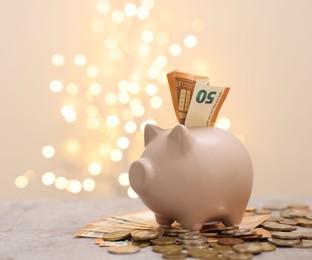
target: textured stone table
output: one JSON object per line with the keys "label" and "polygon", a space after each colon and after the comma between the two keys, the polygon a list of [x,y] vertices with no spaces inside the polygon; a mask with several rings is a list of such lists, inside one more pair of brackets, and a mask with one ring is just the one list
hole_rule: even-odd
{"label": "textured stone table", "polygon": [[[139,200],[135,200],[124,198],[106,200],[92,199],[53,200],[48,199],[9,201],[0,201],[0,259],[14,260],[21,259],[76,259],[110,259],[114,260],[129,259],[162,259],[161,255],[152,252],[150,248],[145,248],[138,254],[124,256],[122,255],[113,255],[108,253],[106,248],[101,248],[95,245],[93,239],[79,238],[74,237],[75,232],[82,228],[91,222],[108,216],[123,213],[134,210],[145,209],[145,207]],[[257,260],[264,259],[273,259],[286,260],[291,259],[312,260],[312,249],[278,248],[276,252],[264,253],[253,258]],[[278,203],[303,202],[309,204],[312,208],[312,199],[298,199],[251,199],[249,205],[260,207],[268,203]]]}

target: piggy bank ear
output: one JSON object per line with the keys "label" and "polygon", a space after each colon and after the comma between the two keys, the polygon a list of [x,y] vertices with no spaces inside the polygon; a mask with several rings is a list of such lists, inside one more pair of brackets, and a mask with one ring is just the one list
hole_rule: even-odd
{"label": "piggy bank ear", "polygon": [[156,126],[151,124],[147,124],[145,127],[144,134],[144,141],[145,147],[156,137],[160,135],[164,130]]}
{"label": "piggy bank ear", "polygon": [[168,138],[174,141],[178,147],[181,152],[184,153],[188,151],[194,143],[195,141],[193,137],[192,137],[188,128],[183,125],[180,124],[173,128],[173,130],[169,133]]}

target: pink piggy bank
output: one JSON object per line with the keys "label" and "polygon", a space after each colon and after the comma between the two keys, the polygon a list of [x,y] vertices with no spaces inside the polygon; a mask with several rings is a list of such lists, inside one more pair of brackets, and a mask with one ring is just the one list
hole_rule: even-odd
{"label": "pink piggy bank", "polygon": [[183,125],[177,125],[171,130],[164,130],[154,125],[146,125],[144,135],[145,149],[140,159],[132,163],[129,170],[129,179],[132,187],[146,206],[154,212],[158,225],[167,226],[177,220],[183,227],[192,230],[200,230],[206,222],[215,221],[222,221],[226,226],[240,223],[251,193],[253,181],[253,171],[251,159],[243,144],[231,133],[215,127],[202,127],[188,128]]}

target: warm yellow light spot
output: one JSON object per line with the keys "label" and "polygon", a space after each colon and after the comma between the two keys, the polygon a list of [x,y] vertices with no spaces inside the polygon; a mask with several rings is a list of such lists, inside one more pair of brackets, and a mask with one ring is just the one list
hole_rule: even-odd
{"label": "warm yellow light spot", "polygon": [[56,178],[54,173],[50,172],[45,172],[47,173],[43,174],[41,179],[43,184],[48,186],[53,184],[54,183]]}
{"label": "warm yellow light spot", "polygon": [[123,110],[122,113],[122,117],[125,121],[129,121],[132,120],[134,116],[133,115],[131,109],[127,108]]}
{"label": "warm yellow light spot", "polygon": [[141,123],[140,128],[141,131],[144,132],[145,126],[148,124],[157,125],[156,121],[152,119],[149,119]]}
{"label": "warm yellow light spot", "polygon": [[122,104],[126,104],[128,103],[130,99],[130,95],[125,91],[121,91],[118,95],[118,101]]}
{"label": "warm yellow light spot", "polygon": [[135,117],[142,117],[144,115],[145,111],[145,110],[144,106],[140,104],[137,104],[132,107],[132,112]]}
{"label": "warm yellow light spot", "polygon": [[103,23],[102,19],[98,18],[94,18],[91,22],[91,30],[97,33],[101,33],[104,30],[105,26],[104,21]]}
{"label": "warm yellow light spot", "polygon": [[93,130],[98,129],[100,125],[100,121],[97,118],[91,117],[87,119],[86,122],[86,126],[89,130]]}
{"label": "warm yellow light spot", "polygon": [[112,50],[110,49],[115,49],[117,46],[117,39],[114,37],[110,36],[106,38],[104,44],[106,48]]}
{"label": "warm yellow light spot", "polygon": [[136,131],[137,127],[136,123],[133,121],[128,121],[125,125],[124,127],[126,132],[129,133],[134,133]]}
{"label": "warm yellow light spot", "polygon": [[154,6],[154,0],[142,0],[142,6],[144,6],[150,9]]}
{"label": "warm yellow light spot", "polygon": [[29,170],[25,172],[24,175],[28,180],[32,180],[36,178],[37,177],[37,173],[36,172],[32,170]]}
{"label": "warm yellow light spot", "polygon": [[184,17],[181,19],[179,19],[179,25],[180,29],[185,30],[187,30],[190,26],[190,20],[188,18]]}
{"label": "warm yellow light spot", "polygon": [[194,31],[202,31],[204,28],[204,21],[200,19],[195,19],[192,23],[192,27]]}
{"label": "warm yellow light spot", "polygon": [[121,173],[119,176],[118,180],[120,185],[124,186],[128,186],[129,184],[129,178],[128,173]]}
{"label": "warm yellow light spot", "polygon": [[147,19],[150,13],[149,9],[145,6],[140,6],[137,10],[137,17],[142,20],[143,20]]}
{"label": "warm yellow light spot", "polygon": [[53,55],[51,60],[53,65],[56,66],[62,66],[64,63],[64,57],[60,54],[55,54]]}
{"label": "warm yellow light spot", "polygon": [[135,4],[131,3],[127,3],[124,8],[124,12],[127,17],[134,17],[136,14],[137,10],[137,6]]}
{"label": "warm yellow light spot", "polygon": [[75,110],[73,106],[69,104],[65,105],[61,108],[61,113],[63,116],[65,120],[65,121],[69,122],[73,122],[77,119],[77,115]]}
{"label": "warm yellow light spot", "polygon": [[162,105],[162,101],[161,97],[157,96],[155,96],[151,98],[150,103],[152,107],[156,109],[161,107]]}
{"label": "warm yellow light spot", "polygon": [[138,45],[138,52],[142,55],[147,55],[149,54],[151,49],[149,45],[146,43],[142,43]]}
{"label": "warm yellow light spot", "polygon": [[97,66],[93,65],[92,65],[88,67],[86,72],[88,77],[91,78],[96,78],[99,74],[99,70]]}
{"label": "warm yellow light spot", "polygon": [[112,161],[116,162],[121,160],[122,158],[122,154],[121,150],[117,149],[113,149],[110,154],[110,157]]}
{"label": "warm yellow light spot", "polygon": [[115,115],[109,115],[106,119],[106,125],[113,128],[118,126],[120,122],[119,117]]}
{"label": "warm yellow light spot", "polygon": [[77,85],[73,84],[74,83],[70,83],[66,85],[65,90],[67,93],[73,96],[76,96],[77,95],[79,91]]}
{"label": "warm yellow light spot", "polygon": [[63,190],[67,187],[68,183],[67,179],[64,177],[60,177],[56,178],[56,179],[54,184],[56,188],[60,190]]}
{"label": "warm yellow light spot", "polygon": [[158,67],[154,66],[153,65],[150,69],[149,67],[148,73],[148,77],[151,79],[157,79],[159,77],[160,73],[160,71]]}
{"label": "warm yellow light spot", "polygon": [[189,35],[185,37],[184,41],[184,45],[188,48],[192,48],[196,46],[197,42],[197,38],[193,35]]}
{"label": "warm yellow light spot", "polygon": [[118,89],[121,91],[126,91],[127,90],[128,82],[127,80],[122,80],[118,82]]}
{"label": "warm yellow light spot", "polygon": [[100,155],[105,156],[109,154],[111,150],[111,147],[109,143],[100,143],[98,147],[98,152],[99,150]]}
{"label": "warm yellow light spot", "polygon": [[92,179],[88,178],[84,180],[82,186],[83,184],[83,189],[88,192],[93,191],[95,187],[95,181]]}
{"label": "warm yellow light spot", "polygon": [[58,93],[62,91],[63,89],[63,83],[61,81],[57,80],[54,80],[50,82],[49,87],[52,92]]}
{"label": "warm yellow light spot", "polygon": [[28,185],[28,181],[26,177],[24,176],[18,176],[15,180],[15,184],[17,188],[21,188],[21,189],[26,187]]}
{"label": "warm yellow light spot", "polygon": [[133,190],[131,186],[130,186],[127,191],[128,196],[133,199],[139,198],[138,197],[137,193]]}
{"label": "warm yellow light spot", "polygon": [[109,105],[113,105],[117,103],[117,95],[114,93],[110,92],[106,94],[105,97],[105,103]]}
{"label": "warm yellow light spot", "polygon": [[94,82],[90,84],[89,88],[89,92],[93,95],[98,95],[100,94],[102,90],[102,86],[98,83],[96,82]]}
{"label": "warm yellow light spot", "polygon": [[117,23],[118,24],[122,23],[124,20],[125,19],[124,14],[123,12],[119,10],[116,10],[112,12],[112,18],[113,22]]}
{"label": "warm yellow light spot", "polygon": [[128,92],[133,95],[135,95],[139,93],[140,91],[140,85],[136,82],[131,82],[128,86]]}
{"label": "warm yellow light spot", "polygon": [[67,142],[66,140],[65,146],[65,150],[70,154],[75,155],[79,153],[80,151],[80,145],[78,141],[76,140],[68,140]]}
{"label": "warm yellow light spot", "polygon": [[130,142],[128,138],[124,136],[122,136],[118,138],[117,142],[117,146],[121,149],[125,149],[129,147]]}
{"label": "warm yellow light spot", "polygon": [[69,180],[66,189],[68,192],[77,193],[79,193],[81,191],[82,187],[82,185],[80,181],[76,180]]}
{"label": "warm yellow light spot", "polygon": [[52,158],[55,154],[55,149],[54,147],[50,145],[47,145],[42,148],[42,153],[43,157],[48,158]]}
{"label": "warm yellow light spot", "polygon": [[95,176],[100,174],[102,170],[102,167],[100,163],[96,162],[93,162],[89,164],[88,169],[88,170],[90,174]]}
{"label": "warm yellow light spot", "polygon": [[157,93],[158,89],[156,85],[152,83],[151,83],[147,85],[145,89],[146,93],[151,96],[153,96]]}
{"label": "warm yellow light spot", "polygon": [[99,114],[99,110],[97,106],[93,105],[89,105],[88,107],[87,105],[86,112],[87,116],[90,117],[95,117]]}
{"label": "warm yellow light spot", "polygon": [[141,104],[141,100],[138,98],[132,98],[130,102],[129,103],[129,107],[132,108],[133,108],[133,106],[140,104]]}
{"label": "warm yellow light spot", "polygon": [[172,21],[173,17],[172,12],[166,9],[166,10],[161,11],[160,16],[160,18],[163,22],[168,23]]}
{"label": "warm yellow light spot", "polygon": [[104,15],[108,13],[110,9],[110,7],[108,3],[106,2],[108,1],[100,1],[99,3],[98,1],[97,8],[98,13]]}
{"label": "warm yellow light spot", "polygon": [[155,65],[160,68],[164,68],[167,64],[167,62],[168,62],[166,57],[162,55],[161,55],[157,57],[155,61]]}
{"label": "warm yellow light spot", "polygon": [[215,125],[215,127],[216,127],[220,128],[224,130],[228,130],[229,129],[231,124],[230,119],[229,119],[226,117],[221,117],[217,122]]}
{"label": "warm yellow light spot", "polygon": [[109,53],[109,57],[111,61],[116,62],[121,60],[123,56],[123,55],[122,51],[121,51],[117,49],[113,49],[115,50],[111,50]]}
{"label": "warm yellow light spot", "polygon": [[182,50],[181,46],[178,44],[174,44],[170,45],[169,49],[169,53],[173,56],[179,56],[181,54]]}
{"label": "warm yellow light spot", "polygon": [[164,32],[161,32],[157,34],[156,37],[156,41],[157,41],[159,45],[163,45],[163,46],[167,44],[168,44],[169,40],[169,36],[168,34]]}
{"label": "warm yellow light spot", "polygon": [[149,30],[146,30],[142,32],[141,37],[142,41],[146,43],[149,43],[153,41],[154,37],[154,36],[153,32]]}
{"label": "warm yellow light spot", "polygon": [[74,61],[75,65],[79,66],[80,67],[84,66],[85,65],[87,60],[85,55],[81,54],[77,54],[74,58]]}

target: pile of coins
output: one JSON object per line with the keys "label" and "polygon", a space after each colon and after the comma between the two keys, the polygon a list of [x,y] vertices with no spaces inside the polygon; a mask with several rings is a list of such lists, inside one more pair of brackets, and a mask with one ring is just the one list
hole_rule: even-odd
{"label": "pile of coins", "polygon": [[[238,226],[206,225],[199,231],[193,231],[182,228],[183,227],[152,230],[119,231],[107,233],[101,238],[105,241],[115,241],[126,240],[130,242],[126,245],[118,246],[108,246],[108,252],[118,254],[127,254],[140,252],[141,248],[147,247],[151,247],[153,252],[162,254],[163,259],[184,259],[190,257],[204,260],[209,259],[211,260],[216,259],[220,260],[225,259],[252,259],[254,255],[272,251],[275,251],[277,247],[311,248],[312,254],[312,233],[306,228],[312,228],[312,214],[308,206],[304,204],[291,204],[287,206],[275,205],[267,205],[261,209],[251,208],[246,209],[246,215],[263,214],[271,214],[273,215],[259,226],[267,233],[261,233],[258,229],[240,228]],[[295,231],[298,227],[302,231]]]}

